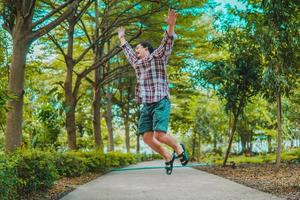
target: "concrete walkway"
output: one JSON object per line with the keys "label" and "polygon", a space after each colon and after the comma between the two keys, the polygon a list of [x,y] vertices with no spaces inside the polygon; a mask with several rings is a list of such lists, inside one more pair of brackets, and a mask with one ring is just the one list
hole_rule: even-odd
{"label": "concrete walkway", "polygon": [[[174,168],[172,175],[166,175],[164,169],[131,170],[129,171],[113,171],[90,182],[77,188],[77,189],[62,198],[62,200],[278,200],[282,199],[270,194],[265,193],[236,183],[223,178],[190,168]],[[158,166],[162,166],[164,165],[163,161],[149,161],[130,166],[131,167]],[[179,163],[174,162],[178,166]]]}

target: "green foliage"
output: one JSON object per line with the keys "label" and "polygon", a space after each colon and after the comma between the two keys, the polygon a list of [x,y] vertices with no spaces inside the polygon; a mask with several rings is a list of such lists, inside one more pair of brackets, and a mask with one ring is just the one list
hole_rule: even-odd
{"label": "green foliage", "polygon": [[27,151],[18,151],[13,154],[4,155],[0,156],[0,195],[1,199],[13,199],[18,198],[20,194],[34,191],[39,190],[44,190],[52,186],[54,182],[58,177],[56,167],[53,162],[53,155],[49,152],[43,152],[35,150],[30,151],[26,150]]}
{"label": "green foliage", "polygon": [[0,155],[0,199],[6,200],[7,199],[18,199],[20,194],[28,193],[39,190],[44,190],[51,187],[59,177],[72,177],[79,176],[87,172],[101,172],[103,173],[107,172],[112,168],[119,168],[141,161],[151,160],[157,158],[162,159],[156,153],[155,155],[141,154],[137,155],[133,154],[117,152],[112,152],[105,154],[99,151],[92,151],[88,152],[74,151],[60,153],[51,151],[42,151],[32,149],[34,150],[19,150],[15,153],[4,155]]}
{"label": "green foliage", "polygon": [[226,110],[232,112],[236,117],[240,115],[251,97],[255,95],[259,92],[261,81],[260,79],[261,75],[259,52],[256,46],[253,45],[253,37],[249,35],[245,32],[237,28],[232,28],[222,37],[216,39],[215,43],[217,43],[227,50],[230,54],[229,58],[225,60],[214,62],[208,67],[200,71],[199,78],[205,81],[201,84],[208,88],[212,87],[216,90],[221,99],[226,100],[225,106]]}
{"label": "green foliage", "polygon": [[16,153],[13,158],[17,160],[16,165],[16,170],[20,185],[17,193],[28,192],[46,189],[52,186],[54,182],[58,177],[56,167],[52,161],[54,156],[49,152],[44,152],[36,150],[29,151],[25,151]]}
{"label": "green foliage", "polygon": [[56,158],[55,159],[55,164],[57,168],[58,172],[59,175],[61,176],[70,177],[79,176],[83,174],[86,170],[85,161],[85,159],[76,153],[71,152],[67,152],[65,153],[57,154]]}
{"label": "green foliage", "polygon": [[46,136],[49,143],[52,143],[56,142],[58,135],[60,132],[61,127],[60,126],[58,113],[51,105],[47,104],[41,106],[37,114],[39,120],[43,123],[44,127],[44,129],[46,132]]}
{"label": "green foliage", "polygon": [[126,154],[119,152],[110,152],[109,151],[108,156],[110,159],[110,166],[115,167],[123,167],[130,164],[135,163],[135,157],[130,154]]}
{"label": "green foliage", "polygon": [[262,92],[266,98],[271,101],[274,101],[274,97],[280,93],[288,96],[292,91],[296,84],[295,83],[299,77],[299,52],[299,28],[299,20],[298,1],[294,0],[289,1],[279,0],[275,1],[267,0],[254,5],[260,8],[264,12],[256,12],[248,13],[247,16],[248,23],[247,28],[248,31],[254,33],[256,42],[259,46],[262,54],[263,68],[264,66],[262,84],[263,88]]}
{"label": "green foliage", "polygon": [[285,161],[295,162],[300,163],[300,148],[295,148],[297,149],[293,149],[292,151],[282,153],[282,160]]}
{"label": "green foliage", "polygon": [[16,165],[15,161],[6,156],[0,156],[0,199],[5,199],[3,200],[10,199],[14,199],[18,194],[17,190],[18,188],[19,180],[17,176],[16,169]]}
{"label": "green foliage", "polygon": [[[228,162],[233,162],[237,164],[257,164],[270,163],[274,163],[275,161],[276,155],[274,154],[260,154],[262,155],[251,156],[247,156],[243,155],[239,156],[232,155],[234,156],[229,157]],[[281,155],[283,161],[286,162],[295,162],[299,163],[300,161],[300,148],[297,148],[292,150],[284,152]],[[207,154],[201,158],[202,162],[205,162],[212,165],[222,165],[223,160],[223,156],[221,156],[217,154],[211,153]]]}
{"label": "green foliage", "polygon": [[76,155],[81,157],[84,158],[85,162],[86,171],[91,172],[105,172],[109,171],[110,167],[108,160],[109,160],[109,156],[99,151],[92,151],[90,152],[73,152],[73,154],[77,154]]}

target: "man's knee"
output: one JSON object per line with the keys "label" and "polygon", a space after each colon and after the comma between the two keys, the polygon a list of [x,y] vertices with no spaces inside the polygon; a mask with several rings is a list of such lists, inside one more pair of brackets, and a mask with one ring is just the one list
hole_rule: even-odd
{"label": "man's knee", "polygon": [[158,131],[154,132],[154,136],[157,140],[161,141],[164,137],[165,139],[166,133],[161,131]]}
{"label": "man's knee", "polygon": [[143,141],[147,144],[149,144],[153,142],[153,132],[146,132],[144,133],[143,134]]}

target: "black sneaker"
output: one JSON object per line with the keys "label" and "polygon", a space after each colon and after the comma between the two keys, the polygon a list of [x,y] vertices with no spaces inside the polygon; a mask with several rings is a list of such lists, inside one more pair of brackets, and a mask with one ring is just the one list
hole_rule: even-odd
{"label": "black sneaker", "polygon": [[172,159],[170,161],[166,162],[165,161],[165,166],[166,172],[169,176],[170,175],[172,174],[174,159],[175,161],[175,155],[173,152]]}
{"label": "black sneaker", "polygon": [[178,155],[178,157],[182,165],[184,166],[188,164],[188,157],[187,152],[184,145],[181,143],[180,145],[182,146],[183,152],[182,153]]}

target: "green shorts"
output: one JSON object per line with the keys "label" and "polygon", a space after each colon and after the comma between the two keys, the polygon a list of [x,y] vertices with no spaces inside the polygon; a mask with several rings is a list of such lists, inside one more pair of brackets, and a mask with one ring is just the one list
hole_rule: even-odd
{"label": "green shorts", "polygon": [[169,99],[166,97],[157,102],[148,104],[144,104],[142,109],[141,110],[140,117],[138,125],[138,134],[142,134],[146,132],[161,131],[166,133],[168,129],[168,124],[170,116],[170,103]]}

